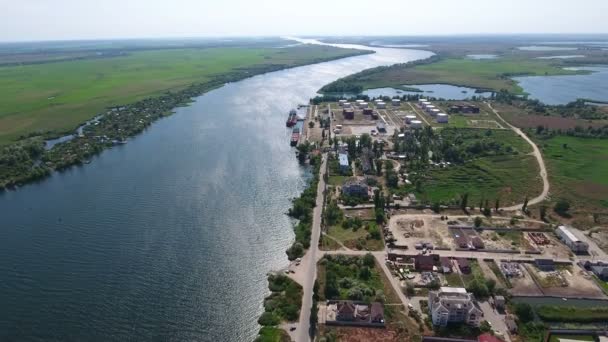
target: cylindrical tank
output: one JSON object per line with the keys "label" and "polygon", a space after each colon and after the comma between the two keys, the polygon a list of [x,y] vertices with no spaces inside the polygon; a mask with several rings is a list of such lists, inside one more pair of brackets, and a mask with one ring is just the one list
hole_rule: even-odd
{"label": "cylindrical tank", "polygon": [[444,113],[438,113],[436,117],[437,123],[448,123],[449,119],[448,115]]}
{"label": "cylindrical tank", "polygon": [[422,122],[419,120],[412,120],[410,126],[412,128],[417,129],[422,127]]}
{"label": "cylindrical tank", "polygon": [[407,124],[411,124],[411,121],[416,120],[416,116],[414,115],[406,115],[405,119],[405,123]]}

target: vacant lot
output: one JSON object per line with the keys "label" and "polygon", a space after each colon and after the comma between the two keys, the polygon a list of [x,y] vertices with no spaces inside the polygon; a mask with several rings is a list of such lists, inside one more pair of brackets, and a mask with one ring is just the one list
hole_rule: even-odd
{"label": "vacant lot", "polygon": [[575,205],[586,206],[597,209],[608,209],[608,171],[608,140],[572,137],[568,136],[558,136],[545,140],[540,140],[539,145],[542,149],[549,171],[553,197],[563,197],[573,201]]}
{"label": "vacant lot", "polygon": [[462,165],[439,169],[433,169],[428,172],[428,177],[422,187],[422,191],[418,193],[420,199],[427,200],[431,202],[457,200],[462,194],[469,193],[469,205],[477,206],[480,200],[489,200],[491,208],[495,199],[499,197],[501,206],[517,203],[521,203],[527,195],[530,199],[542,191],[542,184],[538,175],[538,166],[534,157],[527,155],[518,156],[503,156],[480,158]]}
{"label": "vacant lot", "polygon": [[267,48],[222,48],[155,50],[133,52],[124,56],[100,59],[90,59],[31,65],[0,67],[0,144],[5,144],[27,134],[50,131],[56,133],[70,131],[108,107],[130,103],[171,90],[178,90],[194,83],[202,83],[219,76],[237,73],[243,76],[269,70],[309,63],[322,59],[329,59],[352,54],[356,51],[321,46],[308,45],[281,49]]}

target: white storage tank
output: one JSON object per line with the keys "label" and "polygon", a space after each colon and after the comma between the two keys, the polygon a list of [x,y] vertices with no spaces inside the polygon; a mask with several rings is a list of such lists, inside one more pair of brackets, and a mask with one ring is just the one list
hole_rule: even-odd
{"label": "white storage tank", "polygon": [[438,113],[436,117],[437,124],[438,123],[448,123],[449,119],[448,115],[444,113]]}
{"label": "white storage tank", "polygon": [[432,111],[432,109],[436,109],[437,108],[433,105],[427,105],[425,109],[427,113],[431,113]]}
{"label": "white storage tank", "polygon": [[424,110],[427,106],[431,105],[431,102],[427,101],[425,101],[421,103],[421,106]]}
{"label": "white storage tank", "polygon": [[419,120],[412,120],[410,126],[410,127],[415,129],[422,128],[422,122]]}
{"label": "white storage tank", "polygon": [[438,115],[437,114],[441,113],[441,111],[439,109],[435,108],[433,109],[431,109],[429,114],[434,117]]}
{"label": "white storage tank", "polygon": [[412,123],[411,122],[411,121],[416,120],[417,117],[414,115],[406,115],[405,119],[405,123],[408,124]]}
{"label": "white storage tank", "polygon": [[377,108],[380,109],[385,109],[386,107],[386,103],[384,102],[378,102],[377,104]]}
{"label": "white storage tank", "polygon": [[368,108],[368,103],[366,102],[361,102],[360,101],[359,106],[361,109]]}
{"label": "white storage tank", "polygon": [[348,100],[342,99],[340,100],[339,101],[339,105],[341,106],[345,105],[343,104],[348,102],[346,101]]}
{"label": "white storage tank", "polygon": [[365,102],[365,101],[361,99],[357,99],[356,102],[358,104],[363,103],[361,102]]}
{"label": "white storage tank", "polygon": [[419,103],[428,102],[428,99],[420,98],[418,101]]}
{"label": "white storage tank", "polygon": [[400,99],[392,99],[391,102],[392,105],[395,106],[400,106],[401,102]]}
{"label": "white storage tank", "polygon": [[351,103],[347,102],[344,102],[342,106],[344,108],[351,108]]}

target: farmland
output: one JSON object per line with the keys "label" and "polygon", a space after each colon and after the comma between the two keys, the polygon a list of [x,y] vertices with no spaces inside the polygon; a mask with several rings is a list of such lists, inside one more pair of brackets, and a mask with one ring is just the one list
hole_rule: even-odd
{"label": "farmland", "polygon": [[604,139],[581,138],[566,136],[555,136],[545,140],[541,140],[539,144],[548,165],[550,180],[554,197],[563,197],[572,201],[576,204],[598,208],[608,208],[608,203],[606,196],[608,189],[608,175],[606,171],[608,167],[608,140]]}
{"label": "farmland", "polygon": [[194,83],[204,83],[219,77],[232,75],[239,78],[274,70],[357,54],[359,51],[308,45],[280,49],[264,47],[248,48],[230,47],[195,49],[169,49],[138,51],[112,58],[89,59],[40,64],[0,67],[0,141],[0,145],[9,143],[27,135],[45,133],[50,136],[71,131],[80,124],[98,114],[109,106],[123,105],[170,91],[180,90]]}

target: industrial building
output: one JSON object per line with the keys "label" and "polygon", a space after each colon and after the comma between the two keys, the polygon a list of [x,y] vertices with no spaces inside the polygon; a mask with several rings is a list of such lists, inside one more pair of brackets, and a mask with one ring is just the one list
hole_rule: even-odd
{"label": "industrial building", "polygon": [[464,288],[442,287],[437,291],[433,291],[429,292],[429,298],[428,302],[429,310],[434,325],[444,327],[449,323],[456,323],[460,322],[475,326],[479,326],[482,318],[484,317],[483,312],[476,302],[473,295],[469,293]]}
{"label": "industrial building", "polygon": [[562,240],[574,253],[579,254],[584,254],[588,253],[589,244],[580,240],[565,226],[559,226],[556,231],[556,233]]}
{"label": "industrial building", "polygon": [[448,115],[444,113],[438,113],[436,117],[437,124],[438,123],[448,123],[449,119]]}
{"label": "industrial building", "polygon": [[416,129],[421,128],[422,126],[422,122],[419,120],[412,120],[410,124],[410,127]]}
{"label": "industrial building", "polygon": [[343,112],[344,119],[351,120],[355,119],[354,118],[354,110],[352,109],[344,109]]}
{"label": "industrial building", "polygon": [[405,118],[405,123],[410,125],[412,120],[416,120],[417,117],[414,115],[406,115]]}

